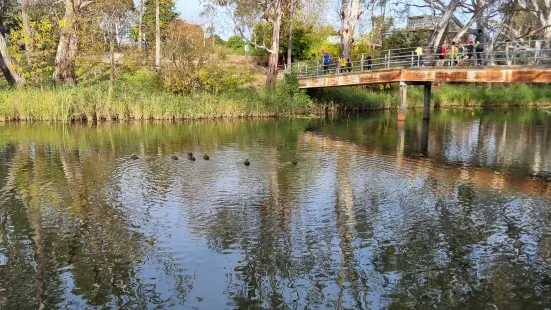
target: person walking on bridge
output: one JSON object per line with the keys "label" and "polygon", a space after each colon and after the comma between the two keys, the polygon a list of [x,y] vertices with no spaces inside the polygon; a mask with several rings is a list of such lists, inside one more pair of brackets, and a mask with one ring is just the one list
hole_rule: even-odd
{"label": "person walking on bridge", "polygon": [[473,65],[474,53],[475,47],[474,49],[474,44],[473,40],[469,40],[467,46],[466,45],[467,53],[467,59],[466,63],[471,66]]}
{"label": "person walking on bridge", "polygon": [[458,51],[457,55],[458,59],[458,65],[462,66],[465,63],[463,62],[465,55],[465,46],[463,41],[461,41],[458,47]]}
{"label": "person walking on bridge", "polygon": [[419,47],[416,48],[415,53],[417,57],[417,66],[420,67],[421,65],[422,60],[423,48],[419,46]]}
{"label": "person walking on bridge", "polygon": [[446,43],[444,43],[437,49],[437,53],[440,60],[438,63],[439,66],[443,66],[444,65],[447,52],[447,48]]}
{"label": "person walking on bridge", "polygon": [[344,56],[341,55],[340,60],[340,72],[342,73],[346,71],[346,61],[344,57]]}
{"label": "person walking on bridge", "polygon": [[330,57],[327,52],[328,51],[324,51],[323,62],[323,70],[324,70],[323,74],[328,74],[328,70],[331,58]]}
{"label": "person walking on bridge", "polygon": [[372,56],[368,55],[367,58],[367,66],[368,70],[373,70],[373,60]]}
{"label": "person walking on bridge", "polygon": [[477,66],[482,65],[482,54],[484,51],[484,37],[483,33],[481,29],[479,29],[478,32],[477,36],[475,38],[476,53],[477,59]]}
{"label": "person walking on bridge", "polygon": [[453,40],[451,45],[449,57],[450,59],[450,66],[453,66],[458,64],[457,57],[458,57],[457,52],[458,54],[458,49],[455,42]]}

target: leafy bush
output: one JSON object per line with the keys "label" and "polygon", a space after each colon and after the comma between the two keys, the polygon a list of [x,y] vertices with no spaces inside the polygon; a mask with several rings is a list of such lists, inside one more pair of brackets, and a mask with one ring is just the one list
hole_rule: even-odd
{"label": "leafy bush", "polygon": [[312,101],[305,91],[298,88],[298,80],[295,75],[285,74],[283,81],[277,83],[275,88],[267,88],[264,92],[264,101],[270,106],[276,107],[277,111],[292,114],[306,110],[312,103]]}
{"label": "leafy bush", "polygon": [[138,89],[142,91],[149,92],[153,92],[158,91],[161,87],[162,83],[157,75],[149,70],[145,69],[138,69],[135,73],[131,73],[125,74],[120,79],[124,87],[125,86],[129,86],[126,88],[134,89]]}
{"label": "leafy bush", "polygon": [[239,53],[244,53],[244,50],[245,42],[242,37],[238,36],[239,35],[234,35],[229,38],[226,44],[227,46],[228,47]]}
{"label": "leafy bush", "polygon": [[204,36],[201,28],[195,25],[189,24],[183,21],[179,21],[170,25],[170,31],[168,32],[167,39],[164,45],[164,54],[168,61],[168,65],[163,69],[163,84],[166,89],[173,92],[190,94],[199,91],[201,84],[201,80],[199,76],[199,72],[206,64],[209,58],[211,45],[203,45]]}
{"label": "leafy bush", "polygon": [[213,94],[217,94],[221,92],[225,92],[236,89],[252,81],[252,77],[245,70],[241,70],[238,68],[225,68],[215,63],[200,69],[199,74],[201,81],[202,90]]}
{"label": "leafy bush", "polygon": [[[57,34],[57,27],[54,27],[52,22],[49,17],[44,17],[38,21],[31,21],[30,25],[33,30],[33,35],[29,38],[25,38],[22,32],[12,29],[8,37],[9,51],[14,61],[14,69],[20,74],[27,79],[29,83],[39,85],[49,80],[53,72],[53,58],[56,51],[57,43],[54,39]],[[18,24],[18,29],[22,27],[21,16],[17,18]],[[29,50],[25,50],[25,44],[29,46]]]}

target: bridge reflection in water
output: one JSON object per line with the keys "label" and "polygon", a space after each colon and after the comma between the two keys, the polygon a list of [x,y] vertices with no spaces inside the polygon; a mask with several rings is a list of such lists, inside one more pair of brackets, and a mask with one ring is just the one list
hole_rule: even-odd
{"label": "bridge reflection in water", "polygon": [[[550,177],[540,171],[542,167],[551,166],[546,157],[549,151],[542,151],[541,144],[551,139],[551,135],[547,134],[545,130],[528,133],[525,126],[516,122],[495,124],[476,115],[472,116],[470,111],[451,112],[452,115],[458,113],[471,120],[460,124],[456,123],[444,124],[441,120],[434,122],[423,120],[419,112],[411,112],[412,122],[402,122],[388,112],[385,126],[391,130],[395,126],[396,147],[384,146],[373,147],[372,143],[350,138],[339,133],[331,133],[325,129],[318,134],[305,134],[301,139],[323,146],[324,151],[331,150],[340,152],[344,149],[372,157],[379,157],[395,163],[398,171],[407,171],[407,175],[429,175],[443,184],[454,184],[458,180],[492,190],[517,191],[541,195],[551,199],[551,183],[547,182]],[[360,130],[367,136],[380,134],[374,126],[378,127],[382,124],[367,124]],[[529,151],[531,155],[519,162],[517,157],[522,154],[522,150]],[[506,140],[518,135],[513,146]],[[456,141],[444,141],[454,136]]]}

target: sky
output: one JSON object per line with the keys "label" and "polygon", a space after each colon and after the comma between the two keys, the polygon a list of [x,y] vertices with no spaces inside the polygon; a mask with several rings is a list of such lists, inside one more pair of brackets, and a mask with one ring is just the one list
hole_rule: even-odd
{"label": "sky", "polygon": [[[200,4],[200,0],[176,0],[176,8],[179,13],[183,19],[189,22],[200,24],[201,22],[199,16],[202,10],[202,5]],[[222,39],[227,40],[232,34],[230,30],[226,27],[219,24],[214,26],[217,28],[215,31]]]}
{"label": "sky", "polygon": [[201,6],[199,2],[199,0],[176,0],[176,7],[177,9],[180,13],[183,19],[189,21],[193,22],[199,20],[199,15],[201,10]]}
{"label": "sky", "polygon": [[[200,24],[200,19],[199,15],[202,9],[202,5],[200,4],[200,0],[176,0],[176,10],[180,13],[182,18],[189,22],[196,23]],[[337,10],[332,6],[336,5],[340,5],[340,1],[330,0],[328,1],[329,5],[325,7],[327,11],[327,20],[331,22],[336,28],[340,27],[338,15],[333,14]],[[219,24],[217,26],[216,33],[224,39],[228,39],[233,33],[226,25],[218,20]]]}

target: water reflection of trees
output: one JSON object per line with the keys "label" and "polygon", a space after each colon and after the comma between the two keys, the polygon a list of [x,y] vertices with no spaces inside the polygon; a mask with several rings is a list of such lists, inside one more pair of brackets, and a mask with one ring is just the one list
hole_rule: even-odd
{"label": "water reflection of trees", "polygon": [[[144,308],[146,304],[181,305],[188,303],[195,277],[166,235],[180,225],[193,236],[204,241],[209,250],[236,260],[227,272],[226,306],[244,309],[261,308],[449,308],[535,308],[551,302],[548,288],[551,241],[546,225],[551,221],[551,214],[541,196],[550,197],[547,183],[527,177],[527,170],[545,176],[549,138],[546,120],[533,129],[529,120],[501,122],[484,117],[481,122],[466,115],[435,115],[428,131],[428,149],[424,149],[422,122],[406,122],[403,159],[397,159],[396,121],[389,115],[344,121],[313,121],[307,133],[302,133],[308,122],[280,123],[269,121],[252,122],[106,125],[93,129],[77,126],[52,130],[41,127],[4,128],[8,134],[21,130],[17,139],[0,146],[0,277],[0,306],[35,307],[41,303],[49,307],[75,303],[95,306]],[[199,160],[194,166],[185,160],[173,162],[167,158],[172,152],[182,154],[189,149],[214,155],[208,165]],[[143,263],[155,266],[162,279],[144,278]],[[264,160],[243,169],[241,156],[251,153]],[[163,209],[178,209],[180,218],[164,218]],[[126,158],[131,153],[140,154],[140,161],[130,161]],[[288,161],[295,156],[300,164],[294,168]],[[193,257],[193,248],[183,252]],[[492,170],[503,172],[496,177]]]}
{"label": "water reflection of trees", "polygon": [[[64,289],[72,287],[73,293],[79,295],[91,305],[120,304],[109,296],[122,294],[123,288],[133,280],[129,273],[128,263],[140,257],[139,235],[127,230],[123,216],[117,216],[113,209],[102,201],[94,200],[94,190],[101,190],[106,179],[94,179],[94,173],[84,174],[79,151],[59,149],[51,146],[21,145],[6,145],[3,175],[14,176],[3,185],[2,206],[5,215],[2,234],[7,236],[3,243],[11,247],[25,247],[24,254],[16,248],[5,252],[9,262],[6,273],[13,273],[11,285],[6,287],[9,303],[14,307],[49,307],[63,302]],[[93,184],[98,187],[88,188],[85,178]],[[27,299],[11,299],[19,294]],[[26,263],[18,261],[25,257]],[[36,294],[29,294],[33,289]],[[28,286],[27,290],[21,288]]]}
{"label": "water reflection of trees", "polygon": [[[542,138],[542,132],[548,132],[549,122],[538,122],[544,129],[528,131],[524,128],[532,128],[531,119],[505,123],[484,118],[480,121],[446,118],[431,123],[429,138],[433,159],[417,160],[417,155],[422,148],[422,123],[406,122],[405,156],[411,159],[399,165],[406,172],[403,177],[429,184],[428,188],[436,199],[433,203],[437,214],[420,212],[413,217],[417,223],[395,223],[391,231],[402,230],[404,235],[389,243],[398,242],[395,246],[383,246],[376,250],[375,256],[393,256],[393,259],[383,258],[381,272],[395,270],[400,273],[400,278],[390,296],[392,300],[390,308],[417,307],[457,307],[476,308],[482,305],[504,307],[530,308],[548,302],[547,294],[542,293],[539,288],[550,275],[531,260],[538,256],[528,252],[544,253],[547,239],[539,239],[546,224],[536,222],[538,215],[548,217],[549,211],[528,209],[517,211],[525,217],[515,220],[508,217],[513,211],[508,206],[518,204],[514,195],[497,194],[496,190],[508,189],[521,192],[526,190],[526,194],[548,193],[548,187],[543,180],[527,180],[541,189],[524,187],[519,184],[509,187],[508,183],[518,176],[525,177],[533,171],[532,163],[540,163],[538,167],[546,167],[548,160],[542,157],[542,146],[548,145],[547,138]],[[352,141],[351,148],[364,148],[363,153],[395,153],[390,148],[388,141],[376,141],[377,135],[368,138],[369,133],[376,133],[378,128],[385,128],[387,120],[371,119],[360,125],[363,129],[350,129],[349,122],[336,123],[316,131],[326,139],[328,135],[337,141],[342,140]],[[478,178],[491,175],[470,167],[459,171],[460,179],[454,179],[454,165],[459,162],[500,170],[511,175],[499,178],[499,182]],[[426,192],[416,192],[406,189],[400,189],[402,197],[426,197]],[[445,173],[438,173],[439,166],[434,160],[444,160]],[[385,180],[385,186],[399,186],[401,182]],[[385,192],[386,188],[372,188],[368,193]],[[546,205],[545,201],[531,200],[527,204]],[[455,146],[468,147],[465,151],[461,149],[453,150]],[[524,297],[518,296],[516,290],[524,291]],[[412,204],[401,201],[402,208]],[[545,168],[537,174],[548,173]],[[354,136],[349,132],[364,133]],[[422,211],[417,205],[414,210]]]}

